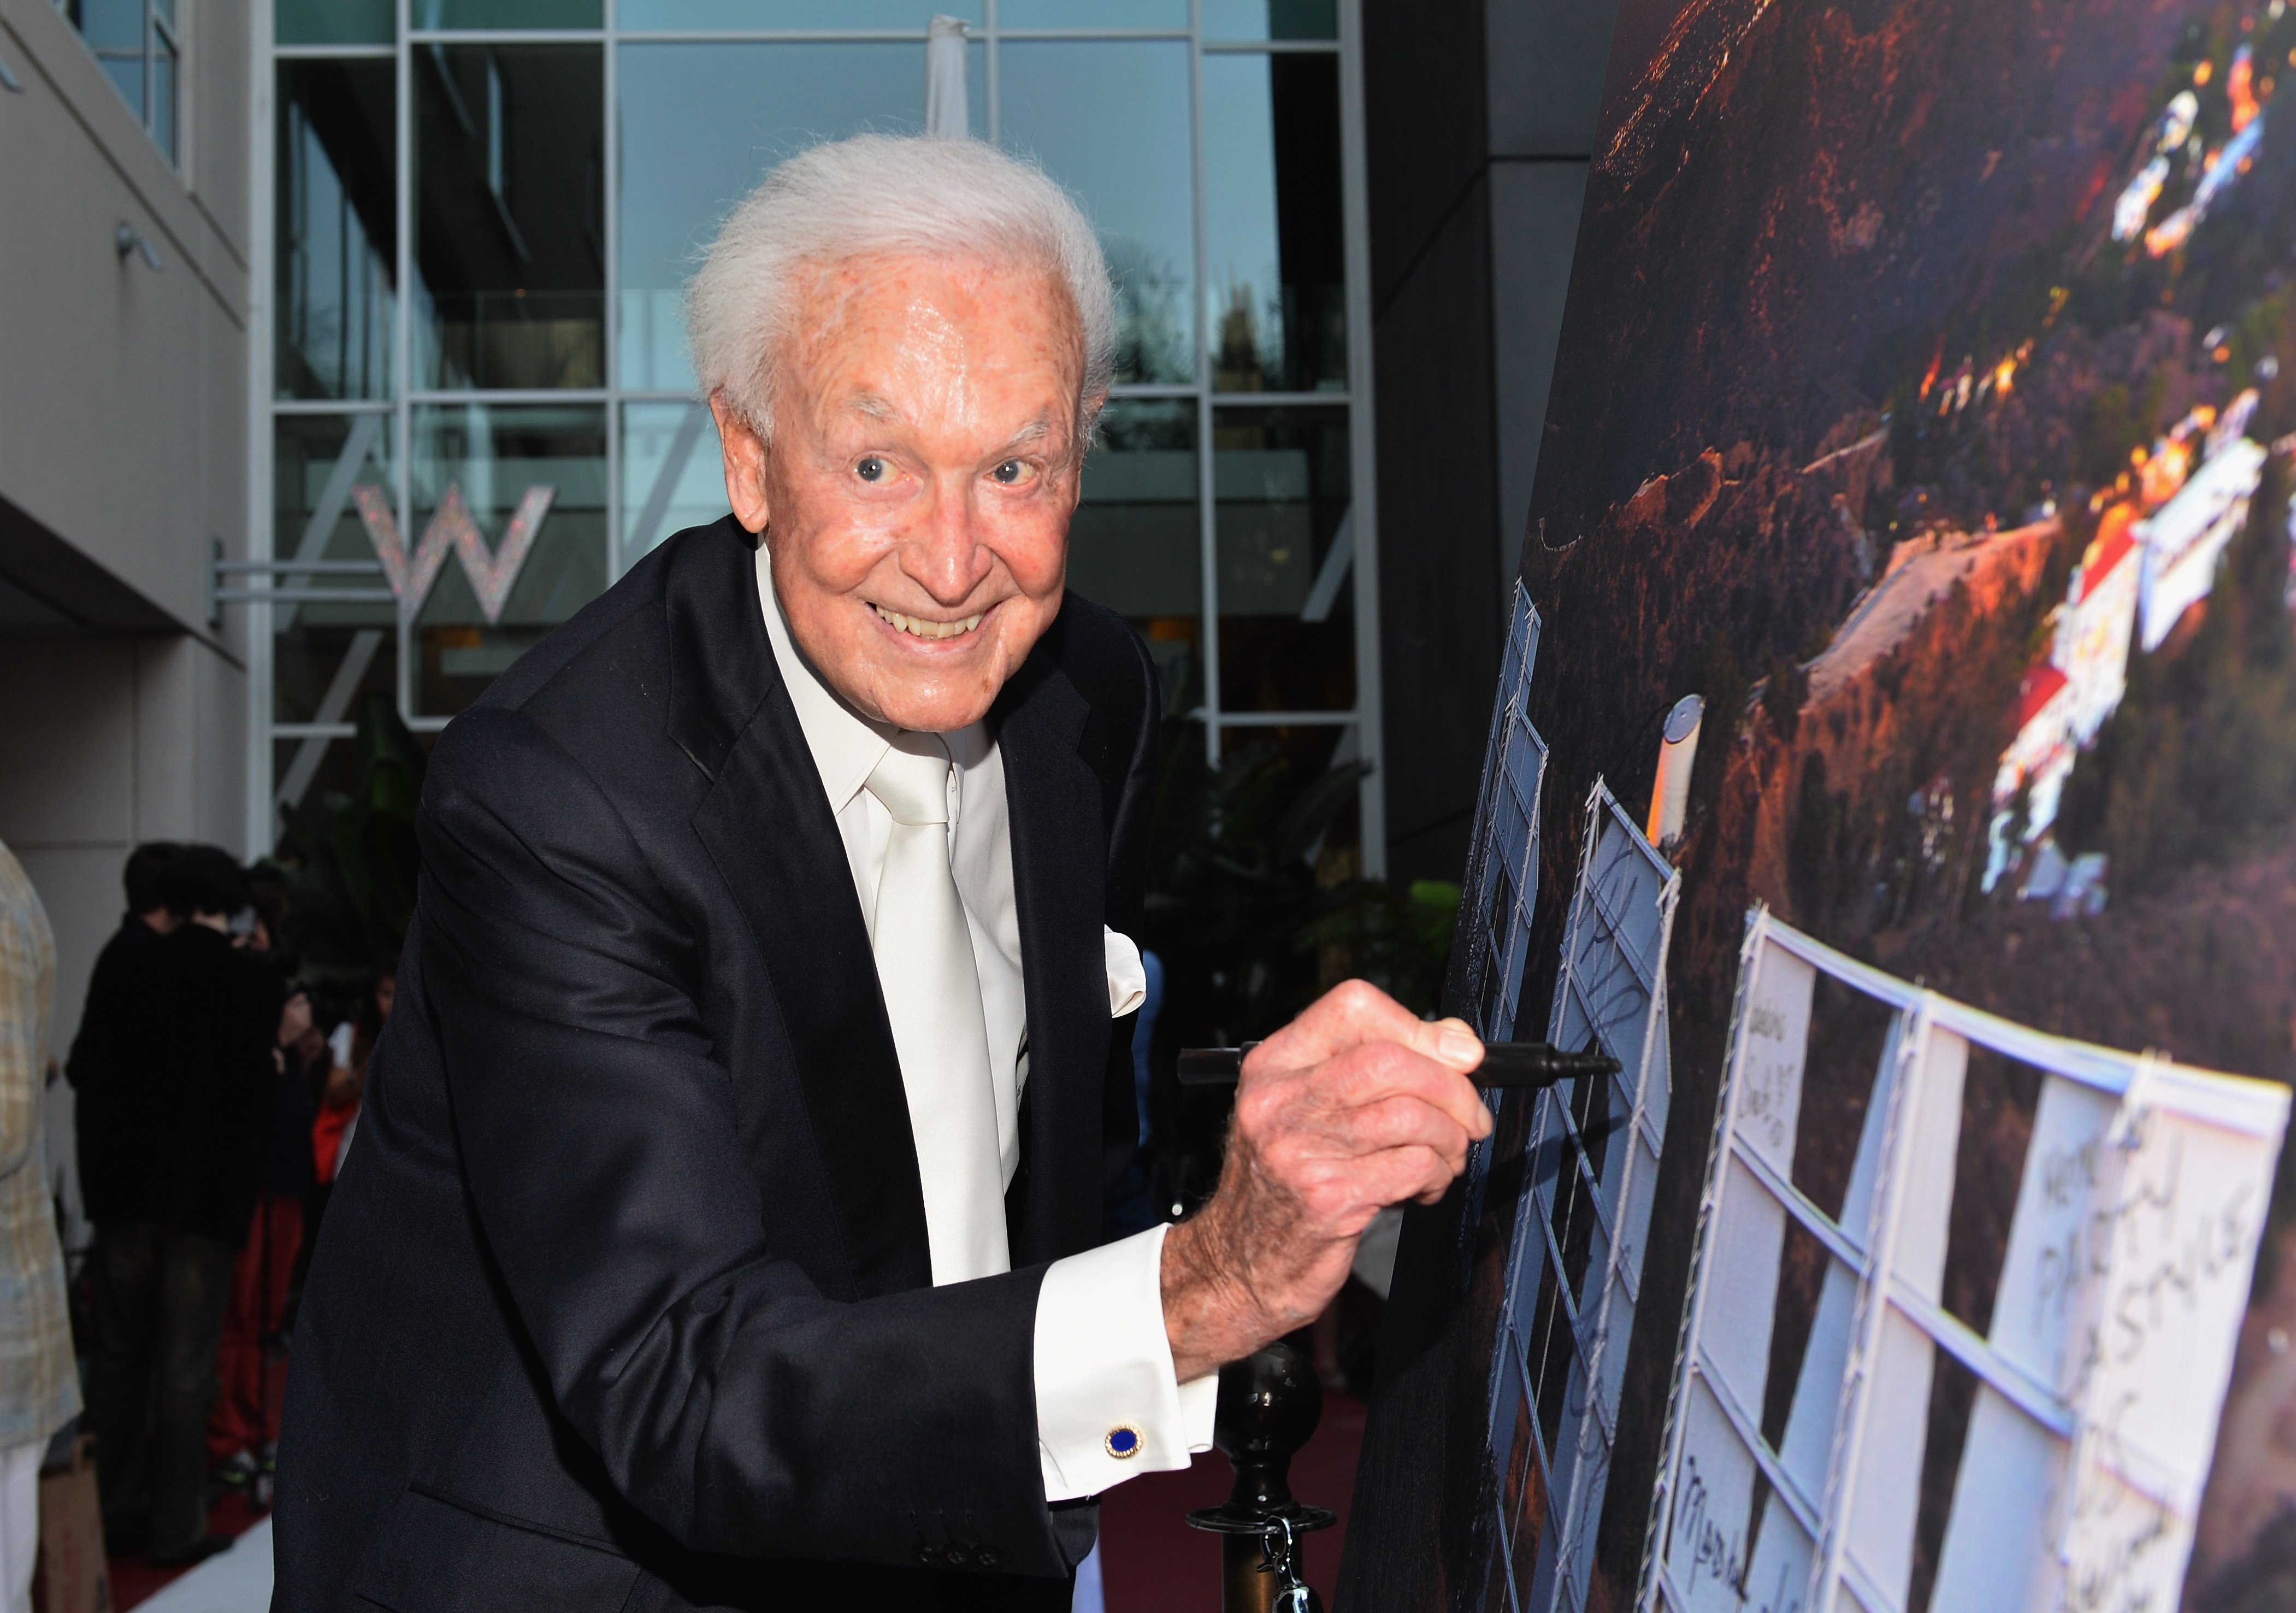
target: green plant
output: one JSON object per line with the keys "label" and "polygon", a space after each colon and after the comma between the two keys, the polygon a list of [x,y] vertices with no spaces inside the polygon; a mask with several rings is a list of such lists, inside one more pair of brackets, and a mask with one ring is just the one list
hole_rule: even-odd
{"label": "green plant", "polygon": [[395,969],[414,901],[418,859],[414,824],[427,760],[422,746],[401,721],[389,696],[373,693],[362,703],[353,744],[357,762],[350,792],[331,792],[287,812],[276,857],[285,898],[285,939],[299,955],[307,975],[357,982]]}
{"label": "green plant", "polygon": [[1166,985],[1152,1058],[1152,1114],[1157,1138],[1155,1169],[1168,1204],[1198,1198],[1216,1180],[1229,1100],[1218,1089],[1178,1089],[1172,1074],[1180,1047],[1234,1044],[1271,1034],[1332,984],[1353,975],[1373,980],[1418,1013],[1432,1012],[1439,992],[1461,894],[1456,885],[1424,880],[1406,889],[1358,875],[1359,860],[1344,836],[1367,764],[1349,763],[1308,772],[1278,743],[1250,742],[1227,749],[1216,767],[1207,761],[1201,725],[1176,715],[1164,725],[1144,942],[1163,959]]}
{"label": "green plant", "polygon": [[1318,879],[1317,854],[1369,769],[1362,763],[1344,765],[1301,780],[1286,753],[1273,743],[1250,743],[1229,749],[1216,768],[1207,761],[1198,725],[1184,720],[1167,722],[1151,852],[1146,940],[1166,962],[1165,1022],[1195,1038],[1216,1041],[1261,1037],[1288,1020],[1317,993],[1317,961],[1307,932],[1333,910],[1336,882]]}
{"label": "green plant", "polygon": [[1353,879],[1333,888],[1330,909],[1303,928],[1300,940],[1317,949],[1324,976],[1360,976],[1382,987],[1406,1007],[1423,1015],[1432,1013],[1439,1003],[1462,897],[1461,885],[1450,881],[1418,880],[1402,887],[1380,880]]}

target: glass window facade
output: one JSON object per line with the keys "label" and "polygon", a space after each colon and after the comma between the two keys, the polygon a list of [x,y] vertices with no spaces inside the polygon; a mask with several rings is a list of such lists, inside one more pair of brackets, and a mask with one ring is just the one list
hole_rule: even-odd
{"label": "glass window facade", "polygon": [[273,350],[275,396],[282,399],[389,399],[393,397],[397,252],[396,70],[390,60],[289,60],[280,63],[274,175],[275,309]]}
{"label": "glass window facade", "polygon": [[178,101],[182,73],[176,0],[57,0],[58,8],[80,33],[102,70],[171,163],[177,160],[179,135]]}
{"label": "glass window facade", "polygon": [[[707,41],[644,40],[618,45],[616,127],[620,179],[618,215],[619,382],[624,389],[686,392],[694,384],[684,346],[681,302],[684,285],[725,213],[775,162],[818,141],[876,129],[920,129],[925,116],[925,50],[922,37],[906,40]],[[986,46],[974,45],[968,101],[974,133],[984,134]]]}
{"label": "glass window facade", "polygon": [[413,383],[418,391],[600,389],[605,385],[605,259],[602,48],[595,45],[456,45],[430,42],[413,58],[414,124]]}
{"label": "glass window facade", "polygon": [[[974,134],[1032,157],[1077,195],[1099,232],[1119,291],[1119,373],[1095,438],[1071,535],[1070,586],[1131,619],[1209,751],[1273,744],[1310,769],[1376,756],[1375,596],[1369,565],[1367,378],[1354,350],[1366,328],[1359,185],[1350,176],[1353,5],[1332,0],[280,0],[275,10],[268,412],[273,558],[314,568],[279,580],[324,597],[273,605],[253,680],[275,817],[342,771],[361,702],[385,697],[418,732],[436,731],[528,648],[669,534],[726,512],[718,439],[683,345],[682,288],[721,218],[773,163],[819,139],[923,125],[926,24],[941,12],[969,21],[968,116]],[[1366,784],[1359,829],[1377,872],[1376,786]],[[164,0],[72,0],[92,10]]]}

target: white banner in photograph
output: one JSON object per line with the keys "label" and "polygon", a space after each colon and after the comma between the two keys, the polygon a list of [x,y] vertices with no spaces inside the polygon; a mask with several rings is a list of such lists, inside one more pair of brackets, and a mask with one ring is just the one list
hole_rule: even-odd
{"label": "white banner in photograph", "polygon": [[1758,908],[1751,915],[1668,1420],[1667,1447],[1644,1566],[1642,1609],[1713,1613],[2033,1613],[2177,1606],[2291,1101],[2287,1089],[2038,1033],[1895,978],[1814,942]]}

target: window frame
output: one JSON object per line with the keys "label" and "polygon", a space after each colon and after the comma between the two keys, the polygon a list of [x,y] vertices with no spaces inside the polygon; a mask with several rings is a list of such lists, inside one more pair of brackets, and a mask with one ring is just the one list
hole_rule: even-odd
{"label": "window frame", "polygon": [[[137,101],[128,103],[130,110],[170,168],[181,173],[184,167],[184,88],[186,79],[184,19],[169,15],[164,0],[139,0],[140,90]],[[102,70],[106,61],[128,58],[129,53],[100,49],[86,33],[81,19],[85,0],[53,0],[53,6]],[[168,126],[164,134],[159,126],[157,70],[163,44],[174,65],[174,92],[168,109]],[[129,100],[107,69],[103,76],[125,103]],[[177,6],[193,4],[195,0],[175,0]]]}

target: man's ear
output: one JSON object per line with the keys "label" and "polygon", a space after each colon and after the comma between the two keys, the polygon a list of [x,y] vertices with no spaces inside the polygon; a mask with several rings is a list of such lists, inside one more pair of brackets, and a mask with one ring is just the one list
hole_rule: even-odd
{"label": "man's ear", "polygon": [[732,407],[720,391],[712,393],[709,403],[720,439],[726,493],[731,509],[743,528],[753,534],[762,534],[770,522],[770,503],[766,482],[766,446],[762,439]]}

